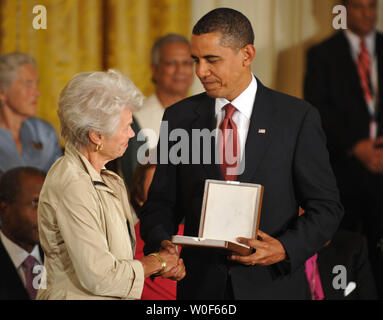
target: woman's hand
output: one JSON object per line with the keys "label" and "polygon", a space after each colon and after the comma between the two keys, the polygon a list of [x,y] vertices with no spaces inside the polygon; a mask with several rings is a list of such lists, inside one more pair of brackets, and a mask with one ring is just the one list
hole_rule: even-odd
{"label": "woman's hand", "polygon": [[162,278],[167,278],[172,280],[179,281],[183,279],[185,277],[186,273],[185,266],[183,260],[184,259],[179,258],[178,260],[178,256],[172,255],[171,255],[165,250],[162,251],[160,253],[162,257],[162,254],[167,255],[165,256],[170,255],[172,258],[177,257],[177,261],[175,265],[170,264],[172,265],[167,264],[167,267],[162,275],[161,274]]}
{"label": "woman's hand", "polygon": [[[178,251],[176,247],[169,241],[162,243],[162,247],[159,253],[160,257],[154,255],[150,255],[143,257],[140,261],[143,265],[145,277],[149,277],[150,276],[161,272],[161,276],[164,278],[173,279],[171,280],[179,281],[184,278],[186,274],[185,267],[183,260],[179,258]],[[166,266],[164,270],[163,269],[162,259],[165,262]]]}
{"label": "woman's hand", "polygon": [[179,254],[177,246],[175,246],[172,242],[168,240],[165,240],[161,242],[161,247],[160,254],[168,254],[174,257],[177,257],[177,264],[168,270],[163,273],[162,276],[164,278],[168,278],[173,280],[178,281],[182,280],[185,276],[186,275],[186,271],[185,266],[183,261],[184,260],[179,258]]}

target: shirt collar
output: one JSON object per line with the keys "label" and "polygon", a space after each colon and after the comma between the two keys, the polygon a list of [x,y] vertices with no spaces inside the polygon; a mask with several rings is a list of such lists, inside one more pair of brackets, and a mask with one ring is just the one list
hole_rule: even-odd
{"label": "shirt collar", "polygon": [[88,173],[93,181],[102,181],[100,174],[96,171],[96,170],[90,163],[86,157],[78,151],[76,147],[71,143],[67,142],[65,148],[65,155],[68,156],[78,162],[82,163]]}
{"label": "shirt collar", "polygon": [[2,242],[16,269],[17,269],[21,266],[24,261],[28,256],[28,255],[32,255],[40,264],[42,264],[42,260],[40,254],[38,245],[35,245],[31,253],[29,253],[25,250],[9,239],[3,234],[1,230],[0,231],[0,237]]}
{"label": "shirt collar", "polygon": [[[361,38],[356,34],[350,30],[346,28],[345,33],[346,37],[351,45],[352,51],[358,55],[359,55],[360,51],[360,42]],[[375,50],[376,42],[375,44],[376,34],[376,30],[374,30],[364,37],[366,44],[368,50],[371,56],[375,56]]]}
{"label": "shirt collar", "polygon": [[101,173],[100,175],[84,155],[79,152],[75,146],[71,143],[67,141],[65,148],[65,155],[69,157],[80,165],[82,164],[84,168],[88,173],[94,185],[99,188],[107,187],[108,191],[113,191],[109,186],[105,184],[103,179],[102,179],[101,175],[111,177],[121,183],[121,179],[118,175],[113,172],[106,169],[105,167],[101,169]]}
{"label": "shirt collar", "polygon": [[252,118],[251,117],[253,107],[257,90],[257,81],[252,73],[252,78],[251,82],[247,88],[236,98],[231,102],[224,98],[216,98],[215,104],[215,108],[216,116],[226,104],[230,103],[248,119]]}

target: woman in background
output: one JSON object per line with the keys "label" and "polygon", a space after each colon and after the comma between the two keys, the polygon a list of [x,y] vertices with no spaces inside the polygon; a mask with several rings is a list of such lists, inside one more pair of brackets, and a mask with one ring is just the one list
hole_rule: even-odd
{"label": "woman in background", "polygon": [[142,102],[142,95],[132,82],[116,71],[111,70],[106,72],[81,73],[73,77],[61,93],[59,101],[59,114],[62,135],[67,142],[64,156],[57,161],[49,171],[40,195],[38,214],[40,241],[45,254],[45,265],[47,278],[46,289],[40,288],[36,299],[140,299],[145,278],[159,273],[164,277],[179,280],[186,276],[183,261],[163,250],[134,261],[135,241],[134,226],[124,183],[120,177],[104,168],[107,162],[122,156],[128,146],[129,139],[135,135],[131,127],[133,109]]}
{"label": "woman in background", "polygon": [[53,127],[48,123],[35,117],[37,112],[37,106],[40,93],[38,87],[39,80],[36,68],[36,63],[30,56],[20,53],[0,54],[0,175],[9,169],[21,166],[30,166],[35,167],[47,172],[51,166],[62,154],[58,145],[58,141],[56,133]]}

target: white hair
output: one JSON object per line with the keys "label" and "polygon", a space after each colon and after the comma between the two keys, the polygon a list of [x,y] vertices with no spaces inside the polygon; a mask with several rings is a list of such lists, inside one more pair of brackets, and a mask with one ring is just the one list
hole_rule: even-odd
{"label": "white hair", "polygon": [[30,64],[36,68],[36,63],[34,59],[30,56],[24,53],[14,52],[15,53],[1,54],[0,57],[0,90],[4,90],[11,86],[14,80],[18,79],[18,70],[20,66],[26,64]]}
{"label": "white hair", "polygon": [[106,136],[112,136],[117,128],[120,120],[120,116],[125,107],[134,111],[142,105],[144,97],[137,87],[127,78],[117,71],[113,70],[109,70],[106,72],[85,72],[75,75],[69,82],[62,91],[59,98],[59,105],[58,114],[60,119],[61,129],[61,134],[65,140],[70,142],[77,147],[90,145],[89,132],[91,130]]}

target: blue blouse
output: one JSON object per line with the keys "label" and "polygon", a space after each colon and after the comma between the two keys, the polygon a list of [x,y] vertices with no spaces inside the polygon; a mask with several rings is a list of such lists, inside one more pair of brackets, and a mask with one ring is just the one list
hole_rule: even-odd
{"label": "blue blouse", "polygon": [[0,175],[11,168],[22,166],[30,166],[35,167],[47,172],[51,166],[62,154],[61,149],[59,148],[57,135],[53,127],[47,122],[37,118],[31,117],[23,122],[20,134],[20,138],[22,145],[22,154],[19,153],[16,146],[11,132],[5,129],[0,127]]}

